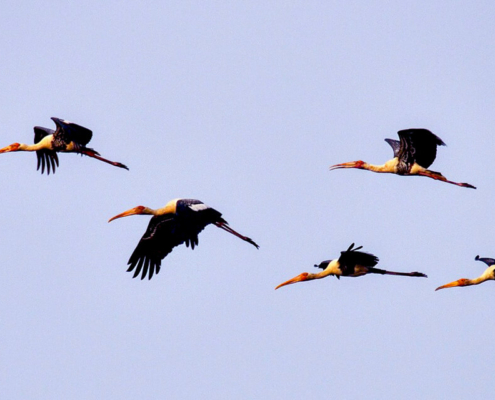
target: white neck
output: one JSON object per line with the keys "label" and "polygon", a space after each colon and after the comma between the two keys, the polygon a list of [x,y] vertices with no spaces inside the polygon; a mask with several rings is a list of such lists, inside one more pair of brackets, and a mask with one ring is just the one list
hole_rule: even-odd
{"label": "white neck", "polygon": [[41,141],[37,143],[30,145],[21,143],[19,146],[18,151],[37,151],[46,148],[42,142]]}
{"label": "white neck", "polygon": [[469,285],[476,285],[481,283],[485,281],[493,278],[486,276],[483,273],[483,275],[477,278],[469,280]]}
{"label": "white neck", "polygon": [[338,266],[338,260],[332,260],[325,269],[321,272],[315,274],[311,274],[313,277],[313,279],[320,279],[325,277],[329,275],[334,275],[341,276],[342,272]]}

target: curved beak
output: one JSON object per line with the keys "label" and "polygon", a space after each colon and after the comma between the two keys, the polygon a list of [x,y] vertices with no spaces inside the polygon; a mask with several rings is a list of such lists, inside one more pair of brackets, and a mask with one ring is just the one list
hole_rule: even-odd
{"label": "curved beak", "polygon": [[364,164],[363,163],[362,161],[351,161],[353,162],[348,162],[334,165],[329,168],[329,170],[333,170],[343,168],[362,168],[360,167]]}
{"label": "curved beak", "polygon": [[449,283],[439,287],[435,289],[435,291],[446,288],[456,287],[459,286],[464,286],[459,282],[461,281],[455,281],[450,283]]}
{"label": "curved beak", "polygon": [[129,216],[131,215],[135,215],[142,214],[143,212],[143,207],[139,206],[128,210],[111,218],[108,222],[110,222],[116,219]]}
{"label": "curved beak", "polygon": [[276,290],[281,287],[287,285],[299,282],[306,281],[308,278],[308,273],[303,273],[285,282],[278,285],[275,289]]}

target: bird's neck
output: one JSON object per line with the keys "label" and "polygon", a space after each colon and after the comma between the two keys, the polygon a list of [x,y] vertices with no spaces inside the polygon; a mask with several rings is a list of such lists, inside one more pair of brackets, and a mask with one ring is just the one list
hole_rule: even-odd
{"label": "bird's neck", "polygon": [[150,213],[154,215],[158,215],[173,214],[177,212],[177,203],[179,199],[175,199],[170,201],[165,205],[165,206],[159,209],[155,210],[154,210],[147,208],[150,212]]}
{"label": "bird's neck", "polygon": [[387,161],[385,164],[381,165],[376,165],[365,163],[364,164],[362,168],[375,172],[382,173],[397,173],[398,158],[396,157],[391,160]]}
{"label": "bird's neck", "polygon": [[465,282],[465,286],[476,285],[481,283],[491,278],[488,277],[483,275],[479,277],[474,279],[468,279],[466,283]]}
{"label": "bird's neck", "polygon": [[141,213],[141,214],[150,215],[155,215],[153,216],[160,215],[164,214],[159,211],[162,209],[157,209],[157,210],[146,207],[144,207],[144,208]]}
{"label": "bird's neck", "polygon": [[338,276],[342,275],[342,272],[338,266],[337,260],[332,260],[326,268],[322,271],[318,273],[309,275],[313,277],[310,279],[320,279],[330,275],[338,275]]}
{"label": "bird's neck", "polygon": [[19,145],[17,151],[37,151],[42,149],[45,148],[44,144],[40,142],[38,142],[38,143],[30,145],[21,143]]}
{"label": "bird's neck", "polygon": [[25,144],[20,144],[19,149],[19,151],[36,151],[41,149],[41,146],[40,148],[39,143],[31,145]]}

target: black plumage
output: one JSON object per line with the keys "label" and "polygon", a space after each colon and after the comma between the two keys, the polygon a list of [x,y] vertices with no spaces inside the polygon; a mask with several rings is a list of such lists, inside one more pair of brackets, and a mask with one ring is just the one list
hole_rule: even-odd
{"label": "black plumage", "polygon": [[198,235],[207,225],[215,222],[224,223],[228,223],[221,217],[221,213],[216,210],[211,208],[207,208],[200,211],[194,211],[190,206],[204,203],[193,199],[182,199],[177,201],[176,208],[176,213],[152,216],[147,229],[130,258],[128,262],[129,267],[127,271],[129,272],[134,270],[134,278],[138,276],[142,270],[141,280],[145,278],[149,270],[149,279],[151,279],[154,273],[159,273],[161,265],[161,260],[167,256],[175,247],[184,243],[193,250],[198,245],[199,241]]}
{"label": "black plumage", "polygon": [[384,139],[392,148],[393,149],[394,157],[398,157],[399,156],[400,146],[400,141],[392,139]]}
{"label": "black plumage", "polygon": [[[342,251],[340,256],[338,260],[339,268],[342,272],[342,276],[349,276],[355,274],[355,267],[358,265],[370,268],[371,270],[379,261],[378,257],[372,254],[364,252],[356,251],[362,248],[361,246],[354,248],[354,242],[346,251]],[[324,270],[332,260],[328,260],[314,266]]]}
{"label": "black plumage", "polygon": [[[48,176],[50,173],[50,165],[52,168],[53,173],[55,173],[56,166],[59,167],[59,162],[57,154],[55,150],[42,149],[44,150],[36,150],[37,160],[37,170],[41,169],[41,173],[43,174],[46,166]],[[45,136],[54,135],[55,131],[43,127],[35,126],[34,129],[35,134],[34,137],[34,143],[36,144],[40,142]]]}
{"label": "black plumage", "polygon": [[480,258],[478,254],[475,258],[475,260],[484,262],[486,265],[490,267],[490,266],[495,265],[495,259],[491,258]]}
{"label": "black plumage", "polygon": [[56,125],[56,130],[51,129],[38,126],[34,126],[34,144],[15,143],[0,149],[0,154],[10,152],[25,151],[36,152],[37,158],[37,170],[41,170],[42,175],[47,170],[47,174],[54,173],[59,165],[58,152],[75,153],[91,157],[120,168],[129,169],[124,164],[106,159],[100,156],[98,152],[93,149],[85,146],[90,142],[92,135],[92,131],[80,125],[58,118],[53,117],[52,119]]}
{"label": "black plumage", "polygon": [[374,268],[379,260],[375,255],[368,253],[357,251],[363,247],[361,246],[354,248],[354,242],[346,251],[342,251],[339,259],[323,261],[318,265],[314,266],[323,270],[317,273],[312,273],[304,272],[278,285],[275,289],[278,289],[284,286],[300,282],[324,278],[328,276],[334,276],[340,279],[340,276],[353,277],[357,277],[368,274],[394,275],[398,276],[419,277],[428,277],[424,274],[419,272],[400,272],[390,271]]}
{"label": "black plumage", "polygon": [[38,162],[37,170],[41,169],[43,175],[46,165],[47,174],[50,174],[50,164],[54,174],[55,168],[59,166],[59,162],[57,152],[65,152],[72,141],[74,144],[74,152],[83,154],[89,152],[99,156],[99,153],[92,149],[86,147],[92,137],[92,131],[82,126],[56,117],[51,117],[57,126],[55,131],[47,128],[36,126],[34,128],[35,135],[34,140],[34,144],[38,143],[45,137],[49,135],[53,135],[51,143],[51,150],[46,149],[36,150]]}
{"label": "black plumage", "polygon": [[399,173],[408,173],[414,163],[416,163],[424,168],[428,168],[432,164],[436,157],[437,146],[445,144],[440,138],[427,129],[417,128],[412,128],[398,131],[398,133],[400,140],[400,147],[396,155],[394,150],[394,154],[399,160]]}
{"label": "black plumage", "polygon": [[90,141],[92,137],[92,131],[80,125],[67,121],[57,118],[52,118],[56,125],[56,130],[54,133],[53,138],[52,145],[55,151],[64,151],[72,141],[80,146],[85,147]]}
{"label": "black plumage", "polygon": [[367,170],[379,173],[390,173],[405,176],[422,176],[463,187],[477,189],[469,183],[450,181],[439,172],[428,170],[428,168],[434,161],[436,157],[437,146],[446,145],[443,141],[429,130],[421,128],[413,128],[398,131],[399,141],[392,139],[384,139],[392,148],[395,157],[382,165],[374,165],[361,160],[342,163],[331,166],[330,170],[345,168],[354,168]]}
{"label": "black plumage", "polygon": [[185,243],[187,247],[195,248],[199,243],[198,235],[207,225],[213,224],[222,229],[255,246],[259,247],[253,240],[240,234],[231,228],[220,212],[195,199],[176,199],[169,202],[165,207],[155,210],[143,206],[139,206],[126,211],[110,219],[109,222],[115,219],[131,215],[142,214],[153,215],[145,232],[131,256],[128,262],[128,272],[134,271],[134,278],[141,274],[141,280],[147,276],[150,280],[154,274],[160,272],[161,262],[175,247]]}

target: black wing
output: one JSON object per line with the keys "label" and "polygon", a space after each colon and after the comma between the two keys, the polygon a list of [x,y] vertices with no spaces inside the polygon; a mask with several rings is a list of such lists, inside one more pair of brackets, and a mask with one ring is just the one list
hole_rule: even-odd
{"label": "black wing", "polygon": [[398,154],[399,160],[409,166],[415,162],[426,169],[432,164],[436,157],[437,146],[446,144],[442,140],[430,131],[426,129],[411,128],[409,129],[398,131],[398,134],[400,138],[400,149]]}
{"label": "black wing", "polygon": [[54,134],[56,140],[61,141],[67,144],[73,141],[85,147],[90,141],[92,137],[92,131],[87,128],[71,122],[61,119],[53,117],[52,119],[55,123],[57,125],[57,129]]}
{"label": "black wing", "polygon": [[486,264],[489,266],[491,266],[495,264],[495,259],[489,258],[480,258],[478,254],[475,258],[475,260],[484,262]]}
{"label": "black wing", "polygon": [[323,270],[327,268],[329,264],[332,260],[326,260],[324,261],[323,261],[318,265],[315,264],[314,267],[317,268],[323,269]]}
{"label": "black wing", "polygon": [[[52,169],[52,172],[55,173],[56,166],[59,167],[59,162],[57,154],[55,151],[43,149],[36,151],[37,159],[37,170],[41,169],[41,173],[43,174],[46,166],[48,176],[50,173],[50,169]],[[55,131],[50,129],[37,126],[35,126],[34,129],[35,134],[34,139],[35,144],[40,142],[46,136],[54,134]]]}
{"label": "black wing", "polygon": [[384,139],[392,148],[394,153],[394,157],[398,157],[399,155],[400,145],[400,141],[395,140],[391,139]]}
{"label": "black wing", "polygon": [[198,235],[205,227],[210,222],[192,222],[175,214],[169,214],[162,216],[155,216],[151,219],[147,229],[130,258],[128,262],[129,267],[127,271],[129,272],[135,269],[134,278],[138,276],[142,270],[141,279],[144,279],[149,272],[148,278],[151,279],[154,273],[159,273],[161,265],[161,260],[167,256],[175,247],[185,243],[193,249],[198,243]]}
{"label": "black wing", "polygon": [[354,273],[354,269],[356,265],[359,265],[367,267],[374,267],[378,263],[379,259],[375,255],[368,253],[357,251],[355,251],[363,247],[361,246],[353,249],[354,243],[345,251],[341,252],[341,256],[339,258],[339,265],[343,275],[349,275]]}

